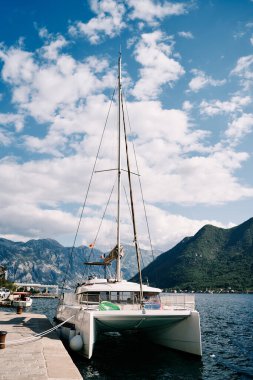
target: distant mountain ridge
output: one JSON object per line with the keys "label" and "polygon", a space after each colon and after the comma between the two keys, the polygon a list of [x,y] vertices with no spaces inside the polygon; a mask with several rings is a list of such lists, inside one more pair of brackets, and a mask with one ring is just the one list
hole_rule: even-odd
{"label": "distant mountain ridge", "polygon": [[8,268],[8,277],[10,281],[43,283],[48,284],[53,284],[62,281],[65,275],[68,265],[69,265],[70,269],[67,275],[67,280],[71,281],[71,276],[74,272],[78,282],[81,278],[81,268],[83,269],[83,263],[89,251],[88,247],[76,248],[73,253],[74,259],[70,260],[69,264],[70,254],[71,249],[64,247],[54,240],[50,239],[46,239],[30,240],[26,243],[20,242],[15,242],[0,238],[0,262]]}
{"label": "distant mountain ridge", "polygon": [[[193,237],[186,237],[173,248],[161,254],[156,250],[155,255],[156,259],[152,262],[152,252],[142,250],[143,266],[142,276],[144,280],[148,279],[149,283],[161,288],[178,288],[191,290],[199,290],[225,288],[231,288],[235,290],[253,289],[253,217],[238,226],[228,229],[205,225]],[[85,272],[84,262],[89,261],[91,252],[90,248],[84,246],[74,248],[71,257],[71,248],[63,246],[55,240],[49,239],[30,240],[26,243],[20,242],[14,242],[0,237],[0,264],[8,267],[9,281],[26,282],[35,282],[47,284],[61,284],[66,275],[67,284],[75,284],[83,280]],[[138,281],[136,259],[134,247],[126,245],[124,256],[122,260],[122,268],[123,278]],[[94,249],[94,259],[99,261],[103,252]],[[98,274],[98,268],[90,269],[90,274]],[[113,265],[110,270],[113,274]]]}
{"label": "distant mountain ridge", "polygon": [[[88,269],[83,263],[91,260],[101,261],[102,251],[95,249],[92,250],[93,258],[90,258],[91,251],[90,248],[84,246],[74,248],[72,253],[72,248],[63,246],[53,239],[46,239],[30,240],[26,242],[15,242],[6,239],[0,238],[0,264],[8,267],[8,277],[10,281],[34,283],[55,284],[61,284],[66,275],[67,284],[75,284],[82,281]],[[125,254],[122,260],[122,271],[124,279],[128,279],[134,275],[137,270],[135,250],[130,246],[126,246],[124,249]],[[143,261],[144,265],[148,265],[152,260],[152,254],[148,251],[143,251]],[[89,272],[96,275],[103,272],[103,268],[89,268]],[[113,264],[110,271],[113,273]]]}
{"label": "distant mountain ridge", "polygon": [[[238,226],[228,229],[221,228],[210,225],[206,225],[199,230],[193,237],[186,237],[174,247],[168,251],[163,253],[144,269],[142,273],[143,277],[147,277],[150,283],[162,288],[175,288],[201,290],[207,289],[228,288],[239,290],[253,289],[253,218],[251,218]],[[138,279],[134,276],[133,280]]]}

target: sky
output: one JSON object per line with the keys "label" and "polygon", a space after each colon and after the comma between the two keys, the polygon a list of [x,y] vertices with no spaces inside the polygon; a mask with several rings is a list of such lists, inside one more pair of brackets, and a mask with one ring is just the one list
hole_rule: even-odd
{"label": "sky", "polygon": [[[17,241],[42,238],[54,239],[67,246],[72,246],[100,140],[117,80],[117,61],[120,48],[122,53],[122,78],[125,108],[127,112],[129,145],[133,143],[141,176],[133,176],[140,246],[147,247],[149,241],[141,199],[136,188],[140,177],[153,248],[166,251],[186,236],[193,236],[205,223],[229,229],[252,217],[253,187],[252,165],[253,127],[253,0],[203,0],[177,1],[155,0],[42,0],[0,0],[0,237]],[[104,249],[115,244],[115,171],[94,174],[76,244],[88,245],[96,240],[96,246]],[[117,148],[114,142],[117,119],[115,98],[113,98],[108,124],[95,171],[114,169]],[[127,215],[128,205],[126,195],[122,207],[122,242],[128,242],[131,229]],[[112,192],[111,202],[106,206]],[[133,162],[133,172],[137,170]]]}

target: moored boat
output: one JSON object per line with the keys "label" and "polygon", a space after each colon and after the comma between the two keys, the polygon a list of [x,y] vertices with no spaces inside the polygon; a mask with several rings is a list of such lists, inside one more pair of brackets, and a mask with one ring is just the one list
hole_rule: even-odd
{"label": "moored boat", "polygon": [[0,288],[0,306],[10,306],[11,304],[11,302],[10,297],[9,299],[11,293],[9,289],[5,288]]}
{"label": "moored boat", "polygon": [[32,300],[30,296],[30,293],[26,292],[13,292],[12,297],[12,306],[17,307],[30,307],[32,304]]}
{"label": "moored boat", "polygon": [[[116,245],[101,261],[88,261],[84,264],[88,266],[103,267],[105,275],[102,279],[92,275],[81,284],[77,285],[74,293],[67,293],[63,294],[58,306],[55,317],[58,322],[66,321],[66,325],[61,329],[61,335],[70,341],[70,346],[74,349],[79,350],[88,360],[92,356],[95,343],[100,334],[111,332],[137,331],[152,342],[171,348],[200,356],[202,355],[200,323],[199,313],[195,309],[194,295],[179,295],[175,294],[163,295],[161,289],[143,284],[141,270],[141,257],[137,233],[131,178],[133,174],[130,168],[128,149],[128,144],[125,125],[124,109],[122,101],[121,66],[121,55],[118,62],[118,153],[117,180],[117,224]],[[124,249],[121,244],[121,177],[123,171],[127,172],[129,188],[129,201],[133,231],[133,238],[136,254],[139,277],[139,283],[128,282],[122,278],[121,269],[121,259],[124,253]],[[121,164],[121,134],[125,145],[127,170],[123,170]],[[106,275],[108,266],[115,262],[115,276]]]}

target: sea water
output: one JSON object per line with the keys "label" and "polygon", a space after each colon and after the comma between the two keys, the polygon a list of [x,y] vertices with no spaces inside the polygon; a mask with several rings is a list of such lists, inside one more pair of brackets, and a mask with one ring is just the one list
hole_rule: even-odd
{"label": "sea water", "polygon": [[[183,353],[177,352],[139,340],[137,334],[129,334],[124,337],[118,334],[110,335],[96,343],[92,360],[87,360],[76,354],[71,354],[73,359],[84,379],[158,379],[193,380],[197,379],[216,380],[244,380],[253,379],[253,295],[247,294],[196,294],[196,308],[200,312],[201,322],[203,353],[202,359]],[[31,312],[46,314],[51,320],[54,316],[57,300],[51,299],[34,299]]]}

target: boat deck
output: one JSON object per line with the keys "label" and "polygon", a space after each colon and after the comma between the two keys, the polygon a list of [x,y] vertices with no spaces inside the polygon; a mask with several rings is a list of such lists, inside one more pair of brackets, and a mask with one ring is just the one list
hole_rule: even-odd
{"label": "boat deck", "polygon": [[21,340],[50,329],[52,326],[45,315],[29,313],[15,314],[10,312],[0,311],[0,331],[7,331],[6,342],[6,348],[0,350],[1,365],[0,368],[0,380],[63,380],[79,380],[83,379],[58,336],[56,332],[52,332],[48,335],[36,341],[13,345],[11,342]]}

